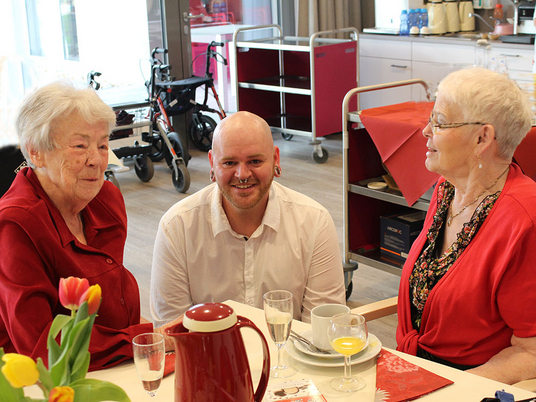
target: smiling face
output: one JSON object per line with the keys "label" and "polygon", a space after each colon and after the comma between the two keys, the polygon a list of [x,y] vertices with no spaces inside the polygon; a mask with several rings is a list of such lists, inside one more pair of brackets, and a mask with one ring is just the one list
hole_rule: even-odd
{"label": "smiling face", "polygon": [[[428,124],[423,131],[424,138],[427,138],[427,148],[425,165],[429,171],[437,173],[445,177],[465,174],[470,167],[476,162],[475,149],[476,141],[475,130],[481,129],[481,126],[464,126],[456,128],[438,128],[433,132],[431,124]],[[438,124],[447,124],[463,122],[463,114],[445,100],[439,93],[432,112],[431,119]]]}
{"label": "smiling face", "polygon": [[68,210],[79,212],[99,193],[104,181],[104,175],[108,162],[108,146],[109,128],[108,123],[103,121],[94,124],[90,124],[76,114],[72,114],[51,127],[51,136],[56,145],[52,150],[44,151],[30,150],[30,155],[36,167],[36,173],[45,191],[60,210]]}
{"label": "smiling face", "polygon": [[259,213],[263,213],[268,199],[268,194],[274,175],[274,167],[279,164],[279,149],[274,147],[270,129],[264,121],[251,113],[239,112],[228,117],[220,124],[215,133],[212,149],[209,153],[209,159],[217,183],[223,195],[223,206],[227,213],[229,208],[240,210],[251,210],[258,207]]}

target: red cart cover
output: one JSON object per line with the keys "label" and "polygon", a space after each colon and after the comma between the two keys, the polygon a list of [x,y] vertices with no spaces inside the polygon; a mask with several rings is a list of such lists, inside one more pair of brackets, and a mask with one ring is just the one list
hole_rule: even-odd
{"label": "red cart cover", "polygon": [[437,180],[439,176],[427,170],[425,166],[426,154],[426,138],[422,135],[422,131],[428,123],[428,119],[433,107],[433,102],[408,102],[404,103],[363,110],[360,117],[362,122],[378,150],[383,162],[393,177],[406,200],[411,207]]}
{"label": "red cart cover", "polygon": [[[382,160],[393,177],[406,200],[411,207],[438,179],[438,175],[427,170],[425,166],[426,154],[426,138],[422,135],[422,131],[428,123],[428,119],[433,107],[434,102],[408,102],[404,103],[363,110],[360,117],[362,122],[379,152]],[[536,127],[533,127],[526,137],[517,148],[514,157],[515,161],[522,169],[526,175],[536,180]]]}

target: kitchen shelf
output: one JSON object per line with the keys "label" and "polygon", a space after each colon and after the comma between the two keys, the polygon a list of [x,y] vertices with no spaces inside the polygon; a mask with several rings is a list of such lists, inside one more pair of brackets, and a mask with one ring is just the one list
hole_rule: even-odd
{"label": "kitchen shelf", "polygon": [[245,82],[238,83],[239,88],[244,88],[255,89],[263,91],[268,91],[306,95],[311,95],[311,85],[309,77],[293,76],[270,76],[272,77],[261,78]]}
{"label": "kitchen shelf", "polygon": [[[233,35],[235,83],[236,87],[236,110],[253,112],[268,121],[273,132],[280,132],[287,141],[294,135],[311,137],[309,144],[313,146],[313,159],[318,163],[327,162],[328,154],[317,138],[341,132],[340,115],[340,106],[346,92],[358,84],[358,32],[354,27],[317,32],[309,37],[284,37],[278,24],[261,26],[238,28]],[[342,34],[350,39],[334,38],[338,34]]]}
{"label": "kitchen shelf", "polygon": [[354,250],[349,252],[349,258],[350,262],[357,264],[361,263],[371,267],[377,269],[396,275],[400,276],[403,265],[403,262],[395,259],[390,259],[380,252],[379,248],[375,248],[367,251],[365,250]]}
{"label": "kitchen shelf", "polygon": [[[388,188],[386,191],[370,189],[365,185],[369,182],[380,181],[384,180],[380,177],[369,179],[356,183],[349,183],[348,188],[349,192],[362,195],[371,198],[388,202],[394,204],[410,207],[405,199],[399,191]],[[429,201],[421,198],[416,203],[411,206],[411,208],[423,211],[428,211]]]}

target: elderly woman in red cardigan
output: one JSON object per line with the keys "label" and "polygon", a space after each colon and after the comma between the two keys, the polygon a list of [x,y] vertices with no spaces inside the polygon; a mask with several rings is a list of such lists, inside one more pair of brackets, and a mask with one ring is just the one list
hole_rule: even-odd
{"label": "elderly woman in red cardigan", "polygon": [[93,329],[89,350],[91,354],[90,369],[96,369],[117,363],[132,356],[132,338],[138,334],[153,331],[153,325],[141,318],[139,291],[135,278],[123,265],[123,255],[126,238],[127,220],[123,198],[119,190],[109,182],[104,181],[104,172],[108,163],[108,137],[115,124],[115,114],[92,89],[76,89],[70,84],[58,82],[42,87],[27,97],[20,109],[16,125],[22,151],[30,167],[22,169],[17,175],[11,187],[0,200],[0,346],[7,352],[16,352],[47,361],[47,336],[54,317],[60,313],[67,313],[59,301],[58,289],[60,278],[72,276],[88,279],[90,285],[99,284],[103,293],[102,303]]}
{"label": "elderly woman in red cardigan", "polygon": [[426,168],[440,174],[422,232],[413,245],[403,269],[399,293],[397,341],[400,350],[507,383],[513,383],[536,376],[536,183],[526,176],[512,160],[514,150],[530,129],[533,115],[528,99],[515,83],[503,75],[479,68],[471,68],[451,73],[440,83],[434,108],[423,134],[427,138]]}

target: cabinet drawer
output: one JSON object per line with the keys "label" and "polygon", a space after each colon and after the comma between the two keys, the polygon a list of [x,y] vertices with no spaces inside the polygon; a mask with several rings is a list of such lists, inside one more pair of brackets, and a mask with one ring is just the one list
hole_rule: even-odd
{"label": "cabinet drawer", "polygon": [[502,58],[506,58],[508,70],[516,70],[532,72],[532,63],[534,55],[534,50],[511,49],[499,48],[492,48],[487,56],[489,61],[493,56],[498,61]]}
{"label": "cabinet drawer", "polygon": [[[411,79],[411,62],[407,60],[393,59],[388,59],[369,57],[360,57],[360,86],[374,85]],[[378,90],[360,94],[360,108],[365,109],[393,104],[410,101],[411,99],[411,86]]]}
{"label": "cabinet drawer", "polygon": [[363,38],[359,40],[359,52],[360,56],[383,58],[389,58],[407,60],[411,60],[411,41],[392,41]]}
{"label": "cabinet drawer", "polygon": [[474,64],[475,60],[475,46],[448,44],[421,43],[413,42],[412,45],[412,60],[415,61],[432,62],[454,64],[460,64],[467,65]]}

